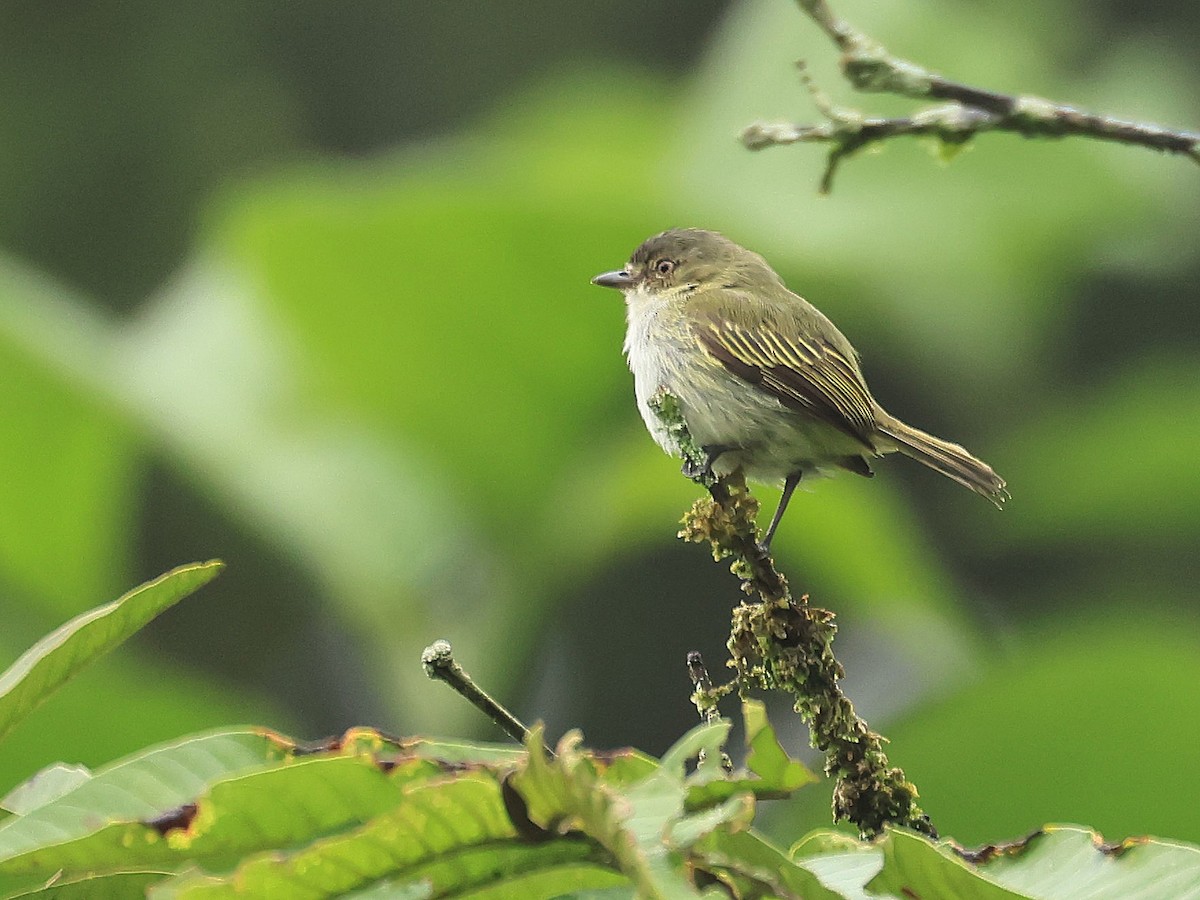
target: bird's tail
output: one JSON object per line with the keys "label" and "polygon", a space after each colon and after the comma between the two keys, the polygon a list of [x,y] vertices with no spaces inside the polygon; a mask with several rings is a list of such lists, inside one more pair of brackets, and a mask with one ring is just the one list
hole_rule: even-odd
{"label": "bird's tail", "polygon": [[1000,509],[1010,497],[1004,479],[998,476],[992,468],[959,445],[942,440],[910,426],[884,413],[877,424],[880,431],[895,441],[899,451],[963,485],[988,499]]}

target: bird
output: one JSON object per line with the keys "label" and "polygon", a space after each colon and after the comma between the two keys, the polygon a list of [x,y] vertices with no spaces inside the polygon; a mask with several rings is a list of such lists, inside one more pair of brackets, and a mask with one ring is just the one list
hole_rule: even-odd
{"label": "bird", "polygon": [[664,389],[674,395],[691,439],[705,452],[705,469],[720,478],[740,469],[748,480],[783,486],[782,497],[761,544],[768,549],[801,478],[846,471],[871,478],[873,459],[898,451],[979,494],[1001,509],[1010,498],[1004,478],[961,446],[909,426],[884,410],[868,388],[856,349],[825,315],[789,288],[763,257],[715,231],[688,228],[668,230],[644,240],[622,269],[596,275],[591,283],[623,292],[628,326],[624,346],[639,411],[652,437],[669,455],[683,456],[676,439],[651,405]]}

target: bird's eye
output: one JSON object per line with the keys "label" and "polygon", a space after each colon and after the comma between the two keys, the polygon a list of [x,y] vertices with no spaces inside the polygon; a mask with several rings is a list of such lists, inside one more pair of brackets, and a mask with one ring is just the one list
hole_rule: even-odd
{"label": "bird's eye", "polygon": [[657,272],[661,275],[665,276],[670,274],[675,269],[675,262],[669,259],[661,259],[655,266]]}

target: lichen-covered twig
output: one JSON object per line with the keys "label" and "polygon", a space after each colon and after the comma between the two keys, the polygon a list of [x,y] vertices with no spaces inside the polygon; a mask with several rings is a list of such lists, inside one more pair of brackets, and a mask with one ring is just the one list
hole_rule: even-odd
{"label": "lichen-covered twig", "polygon": [[[731,683],[714,687],[702,657],[699,651],[690,651],[687,655],[686,662],[689,675],[693,685],[692,701],[705,725],[718,722],[721,718],[718,702],[733,689]],[[733,771],[732,759],[722,750],[720,763],[722,768],[729,774]],[[701,763],[704,758],[703,749],[700,755]]]}
{"label": "lichen-covered twig", "polygon": [[900,768],[892,766],[883,747],[886,739],[868,728],[838,684],[844,673],[830,646],[836,633],[832,612],[810,606],[804,596],[797,603],[785,598],[738,606],[734,611],[729,648],[740,686],[785,691],[793,696],[795,710],[809,726],[813,746],[825,754],[825,772],[835,780],[832,803],[834,820],[846,819],[856,825],[864,837],[877,836],[887,824],[899,825],[936,837],[936,830],[917,802],[918,792]]}
{"label": "lichen-covered twig", "polygon": [[720,698],[729,692],[728,686],[723,686],[724,690],[719,691],[715,690],[700,651],[690,651],[686,658],[688,673],[693,686],[692,700],[702,721],[708,724],[718,721],[721,717],[718,705]]}
{"label": "lichen-covered twig", "polygon": [[471,677],[454,658],[452,648],[448,641],[438,640],[423,650],[421,659],[424,670],[431,679],[443,681],[488,717],[517,743],[525,744],[530,730],[508,710],[475,683]]}
{"label": "lichen-covered twig", "polygon": [[[813,746],[826,754],[826,773],[836,780],[833,798],[834,819],[852,821],[864,836],[878,835],[889,822],[935,836],[937,831],[917,803],[917,791],[899,768],[891,766],[883,748],[884,739],[859,718],[839,685],[844,673],[831,648],[836,629],[833,613],[810,606],[805,595],[794,602],[786,581],[758,540],[756,521],[758,506],[739,472],[722,479],[713,477],[699,448],[692,442],[675,398],[665,393],[654,399],[653,408],[675,437],[695,481],[708,488],[711,496],[698,500],[683,519],[682,539],[709,544],[715,559],[732,559],[731,570],[741,579],[744,592],[758,597],[758,602],[743,602],[734,609],[728,646],[739,692],[754,688],[784,691],[792,695],[795,709],[809,727]],[[710,699],[714,689],[704,691],[698,683],[695,698]]]}
{"label": "lichen-covered twig", "polygon": [[1200,164],[1200,132],[1180,130],[1095,114],[1035,96],[1005,94],[948,80],[916,63],[891,55],[882,44],[856,29],[834,12],[825,0],[797,0],[800,6],[840,49],[843,75],[859,91],[892,93],[920,100],[950,101],[906,117],[870,118],[853,111],[834,110],[818,98],[818,105],[828,121],[820,124],[756,123],[743,130],[742,141],[751,149],[801,142],[817,142],[830,144],[828,162],[820,189],[827,194],[839,162],[868,144],[903,135],[932,135],[952,149],[987,131],[1010,131],[1029,137],[1053,138],[1079,136],[1130,144],[1190,157]]}
{"label": "lichen-covered twig", "polygon": [[687,655],[686,662],[689,675],[693,685],[692,701],[701,719],[710,724],[720,719],[718,701],[730,691],[730,686],[724,685],[718,688],[714,687],[701,654],[697,651],[690,651]]}

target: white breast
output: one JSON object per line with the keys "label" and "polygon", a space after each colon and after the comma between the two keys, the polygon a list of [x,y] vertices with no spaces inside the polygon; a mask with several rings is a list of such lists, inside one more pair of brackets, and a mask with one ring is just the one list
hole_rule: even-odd
{"label": "white breast", "polygon": [[660,389],[665,388],[677,394],[673,373],[678,367],[684,349],[666,337],[670,330],[662,323],[662,317],[668,313],[666,301],[640,291],[633,291],[626,294],[627,312],[627,328],[624,349],[634,380],[638,409],[649,431],[659,445],[670,454],[679,453],[658,417],[649,407],[649,401]]}

